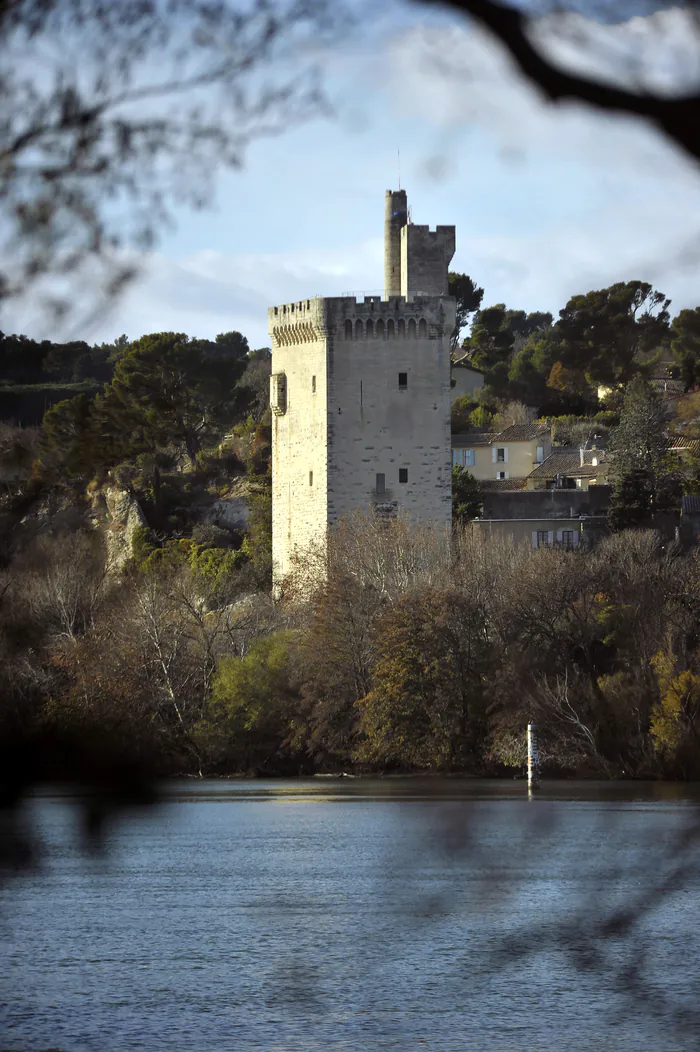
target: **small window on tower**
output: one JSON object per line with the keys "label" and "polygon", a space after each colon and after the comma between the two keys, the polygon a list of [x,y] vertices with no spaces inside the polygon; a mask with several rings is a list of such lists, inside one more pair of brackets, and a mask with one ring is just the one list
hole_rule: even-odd
{"label": "small window on tower", "polygon": [[313,472],[311,469],[309,472],[309,485],[313,487]]}
{"label": "small window on tower", "polygon": [[312,393],[316,394],[316,377],[314,374],[312,377]]}
{"label": "small window on tower", "polygon": [[408,483],[408,469],[404,468],[399,468],[399,483]]}
{"label": "small window on tower", "polygon": [[400,372],[398,375],[398,384],[399,390],[403,390],[407,389],[408,383],[408,377],[406,372]]}

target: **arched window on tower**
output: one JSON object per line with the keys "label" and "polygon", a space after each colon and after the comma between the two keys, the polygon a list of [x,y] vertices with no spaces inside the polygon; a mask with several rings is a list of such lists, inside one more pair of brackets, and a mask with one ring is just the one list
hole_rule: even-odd
{"label": "arched window on tower", "polygon": [[374,336],[374,331],[372,319],[368,319],[366,326],[366,335],[367,339],[372,339]]}
{"label": "arched window on tower", "polygon": [[403,338],[406,334],[405,327],[405,319],[399,319],[398,324],[398,334],[399,338]]}
{"label": "arched window on tower", "polygon": [[348,319],[345,322],[344,330],[344,334],[346,339],[352,339],[353,330],[352,321]]}
{"label": "arched window on tower", "polygon": [[389,319],[387,322],[387,338],[393,338],[395,334],[395,324],[393,319]]}
{"label": "arched window on tower", "polygon": [[377,339],[384,339],[384,322],[382,319],[378,319],[376,323],[376,335]]}
{"label": "arched window on tower", "polygon": [[423,338],[427,338],[428,333],[426,320],[422,318],[419,322],[418,329],[418,336]]}
{"label": "arched window on tower", "polygon": [[356,339],[363,339],[363,327],[362,320],[358,319],[355,325],[355,335]]}
{"label": "arched window on tower", "polygon": [[408,338],[416,339],[416,323],[414,319],[410,319],[408,325]]}

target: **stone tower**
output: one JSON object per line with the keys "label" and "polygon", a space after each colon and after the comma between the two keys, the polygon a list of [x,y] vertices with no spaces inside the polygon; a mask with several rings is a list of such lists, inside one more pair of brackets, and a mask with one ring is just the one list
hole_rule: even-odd
{"label": "stone tower", "polygon": [[293,555],[324,548],[329,525],[348,513],[361,509],[392,517],[401,509],[417,520],[449,525],[451,519],[450,338],[455,322],[455,300],[448,295],[448,267],[455,250],[455,227],[438,226],[435,230],[409,223],[405,191],[387,191],[385,222],[385,296],[313,298],[268,309],[268,324],[271,342],[273,580],[277,590],[292,567]]}

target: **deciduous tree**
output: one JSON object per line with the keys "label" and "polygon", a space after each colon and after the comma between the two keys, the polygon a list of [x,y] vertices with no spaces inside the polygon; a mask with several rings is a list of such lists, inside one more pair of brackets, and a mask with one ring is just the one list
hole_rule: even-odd
{"label": "deciduous tree", "polygon": [[467,597],[450,591],[428,589],[398,601],[379,619],[377,661],[373,671],[373,689],[360,703],[363,740],[358,749],[360,760],[380,762],[396,767],[446,770],[480,763],[479,742],[484,720],[483,675],[487,666],[488,645],[481,609],[473,605]]}

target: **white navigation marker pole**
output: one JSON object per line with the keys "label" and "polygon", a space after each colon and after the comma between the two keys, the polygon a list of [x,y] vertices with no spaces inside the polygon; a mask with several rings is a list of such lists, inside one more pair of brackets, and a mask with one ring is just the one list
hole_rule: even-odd
{"label": "white navigation marker pole", "polygon": [[527,726],[527,770],[528,792],[532,792],[532,790],[539,788],[539,782],[537,774],[537,765],[538,761],[535,734],[535,723],[529,722]]}

